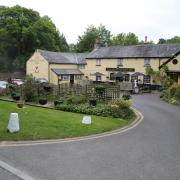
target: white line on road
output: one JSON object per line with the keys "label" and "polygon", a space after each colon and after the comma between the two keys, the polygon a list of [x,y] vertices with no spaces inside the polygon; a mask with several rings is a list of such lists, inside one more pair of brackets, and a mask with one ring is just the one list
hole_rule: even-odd
{"label": "white line on road", "polygon": [[19,170],[16,168],[12,166],[11,166],[5,162],[4,162],[0,160],[0,167],[10,172],[16,176],[23,180],[36,180],[24,172]]}

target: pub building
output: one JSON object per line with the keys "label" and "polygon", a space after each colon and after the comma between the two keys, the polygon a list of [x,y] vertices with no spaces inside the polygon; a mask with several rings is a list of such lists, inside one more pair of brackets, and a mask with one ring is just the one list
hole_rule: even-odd
{"label": "pub building", "polygon": [[41,78],[45,79],[50,83],[54,84],[69,83],[77,83],[82,80],[98,81],[105,82],[131,82],[136,79],[138,83],[147,84],[152,84],[154,83],[150,77],[146,73],[146,68],[149,67],[156,71],[160,70],[165,64],[168,68],[167,75],[176,83],[180,84],[180,44],[147,44],[139,45],[123,46],[103,47],[99,47],[97,42],[93,51],[88,53],[73,53],[53,52],[41,50],[36,50],[36,51],[27,62],[26,72],[29,76],[30,74],[36,78]]}

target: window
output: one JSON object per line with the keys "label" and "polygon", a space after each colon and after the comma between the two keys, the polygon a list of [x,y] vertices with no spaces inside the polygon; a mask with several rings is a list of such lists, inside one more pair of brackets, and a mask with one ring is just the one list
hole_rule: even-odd
{"label": "window", "polygon": [[128,82],[129,82],[130,76],[129,74],[125,74],[125,76],[124,80]]}
{"label": "window", "polygon": [[117,59],[117,66],[123,66],[123,60],[124,59],[121,58]]}
{"label": "window", "polygon": [[101,59],[96,59],[96,66],[101,66]]}
{"label": "window", "polygon": [[138,81],[138,76],[131,76],[131,82],[134,82],[134,80]]}
{"label": "window", "polygon": [[96,81],[101,81],[101,76],[96,76]]}
{"label": "window", "polygon": [[81,75],[75,75],[75,79],[77,80],[81,80]]}
{"label": "window", "polygon": [[61,80],[66,81],[70,78],[69,77],[68,75],[62,75],[61,78]]}
{"label": "window", "polygon": [[79,66],[78,64],[79,69],[85,69],[85,65],[84,64],[80,64]]}
{"label": "window", "polygon": [[150,84],[151,83],[151,79],[149,75],[144,75],[144,84]]}
{"label": "window", "polygon": [[149,58],[145,58],[144,61],[144,66],[150,66],[150,59]]}

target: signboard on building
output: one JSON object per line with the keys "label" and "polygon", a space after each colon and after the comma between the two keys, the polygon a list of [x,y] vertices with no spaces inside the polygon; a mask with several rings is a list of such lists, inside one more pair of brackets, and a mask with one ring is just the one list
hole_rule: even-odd
{"label": "signboard on building", "polygon": [[114,71],[127,72],[135,72],[135,68],[106,68],[106,71]]}

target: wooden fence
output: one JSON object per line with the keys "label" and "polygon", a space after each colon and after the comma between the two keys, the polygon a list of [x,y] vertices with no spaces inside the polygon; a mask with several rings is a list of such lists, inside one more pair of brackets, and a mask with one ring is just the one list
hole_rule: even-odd
{"label": "wooden fence", "polygon": [[[51,97],[51,99],[59,99],[60,97],[71,96],[77,96],[81,95],[85,96],[89,99],[91,99],[95,98],[101,100],[111,100],[116,99],[122,97],[122,95],[132,89],[125,89],[120,85],[110,85],[104,84],[99,85],[95,84],[83,85],[83,86],[78,84],[70,85],[70,84],[50,85],[34,84],[34,92],[38,98],[44,96]],[[21,96],[25,95],[24,94],[24,85],[20,85],[22,86],[15,86],[13,91]],[[99,86],[104,87],[102,92],[98,92],[97,90],[97,86]],[[11,92],[12,94],[12,89]]]}

